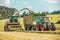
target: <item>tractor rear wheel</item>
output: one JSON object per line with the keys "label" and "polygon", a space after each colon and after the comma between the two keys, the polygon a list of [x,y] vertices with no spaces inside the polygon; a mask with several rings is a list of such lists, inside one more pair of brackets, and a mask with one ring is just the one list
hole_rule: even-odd
{"label": "tractor rear wheel", "polygon": [[54,25],[53,27],[52,25],[51,31],[55,31],[56,30]]}
{"label": "tractor rear wheel", "polygon": [[51,31],[55,31],[56,29],[55,25],[52,23],[51,24],[52,28],[51,26]]}

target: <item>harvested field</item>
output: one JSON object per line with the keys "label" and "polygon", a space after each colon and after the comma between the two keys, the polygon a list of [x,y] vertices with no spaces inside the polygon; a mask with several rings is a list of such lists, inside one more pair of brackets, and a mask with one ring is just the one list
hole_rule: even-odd
{"label": "harvested field", "polygon": [[0,32],[0,39],[3,40],[60,40],[60,35],[52,34],[44,34],[38,33],[40,34],[36,33],[32,33],[22,32]]}

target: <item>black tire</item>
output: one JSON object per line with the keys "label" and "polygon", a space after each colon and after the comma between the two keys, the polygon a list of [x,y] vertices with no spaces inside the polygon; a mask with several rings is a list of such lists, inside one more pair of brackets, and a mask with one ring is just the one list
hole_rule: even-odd
{"label": "black tire", "polygon": [[4,26],[4,31],[9,31],[9,29],[7,25]]}
{"label": "black tire", "polygon": [[49,27],[46,23],[46,31],[49,31]]}
{"label": "black tire", "polygon": [[52,28],[51,26],[51,31],[55,31],[56,29],[55,25],[52,23],[51,24]]}
{"label": "black tire", "polygon": [[51,31],[55,31],[56,30],[54,25],[53,27],[52,25]]}
{"label": "black tire", "polygon": [[39,31],[41,31],[41,24],[39,24]]}

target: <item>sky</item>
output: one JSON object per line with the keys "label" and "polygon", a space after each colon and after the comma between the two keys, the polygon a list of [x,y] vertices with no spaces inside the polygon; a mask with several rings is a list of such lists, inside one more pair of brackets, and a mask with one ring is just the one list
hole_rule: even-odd
{"label": "sky", "polygon": [[49,11],[47,12],[51,12],[55,10],[60,10],[60,0],[0,0],[0,4],[1,6],[5,6],[11,8],[15,8],[19,10],[25,8],[29,8],[29,9],[34,11],[37,12],[44,12],[42,11],[46,12]]}

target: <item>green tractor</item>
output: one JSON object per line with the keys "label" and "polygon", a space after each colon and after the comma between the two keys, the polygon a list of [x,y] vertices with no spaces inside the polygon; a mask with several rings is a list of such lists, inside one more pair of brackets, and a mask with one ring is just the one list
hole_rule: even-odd
{"label": "green tractor", "polygon": [[20,30],[21,26],[18,20],[18,16],[10,16],[4,27],[4,30],[7,31],[16,30]]}
{"label": "green tractor", "polygon": [[43,14],[40,14],[39,21],[37,23],[38,27],[39,25],[39,30],[52,30],[52,31],[56,30],[56,28],[53,22],[52,24],[49,19],[51,17],[47,17],[45,13],[41,13]]}

